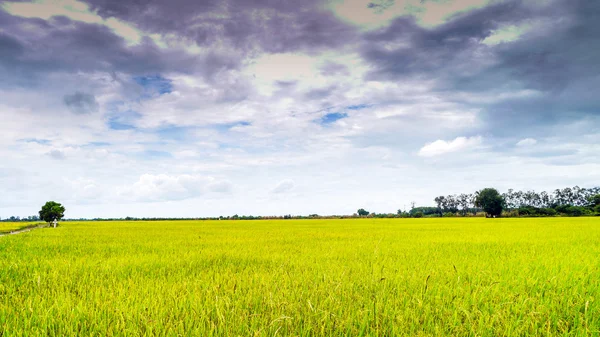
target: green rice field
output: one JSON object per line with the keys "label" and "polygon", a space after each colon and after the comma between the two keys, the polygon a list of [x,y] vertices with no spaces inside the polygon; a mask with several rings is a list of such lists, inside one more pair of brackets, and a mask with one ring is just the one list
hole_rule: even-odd
{"label": "green rice field", "polygon": [[43,228],[20,234],[0,237],[0,336],[600,336],[600,218],[487,219],[483,218],[211,221],[101,222],[64,222],[57,228]]}
{"label": "green rice field", "polygon": [[13,231],[33,226],[39,223],[40,222],[0,222],[0,235],[5,233],[9,233]]}

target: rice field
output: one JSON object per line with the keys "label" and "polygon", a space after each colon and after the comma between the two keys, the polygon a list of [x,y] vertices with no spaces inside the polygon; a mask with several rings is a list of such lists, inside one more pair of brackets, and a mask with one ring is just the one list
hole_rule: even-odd
{"label": "rice field", "polygon": [[0,222],[0,235],[6,233],[10,233],[10,232],[24,228],[27,228],[39,223],[41,222]]}
{"label": "rice field", "polygon": [[0,336],[394,336],[600,336],[600,222],[598,218],[486,219],[482,218],[208,221],[112,222],[65,222],[59,227],[38,229],[22,234],[0,237]]}

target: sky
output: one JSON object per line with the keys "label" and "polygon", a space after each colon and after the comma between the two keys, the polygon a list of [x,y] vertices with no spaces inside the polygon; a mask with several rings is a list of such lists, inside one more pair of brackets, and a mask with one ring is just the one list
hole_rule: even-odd
{"label": "sky", "polygon": [[600,2],[595,0],[198,0],[43,0],[0,2],[0,217],[34,215],[48,199],[60,202],[67,208],[66,217],[193,217],[226,215],[353,214],[359,207],[378,213],[410,208],[410,204],[433,205],[434,196],[476,191],[481,188],[550,190],[571,186],[592,187],[600,185]]}

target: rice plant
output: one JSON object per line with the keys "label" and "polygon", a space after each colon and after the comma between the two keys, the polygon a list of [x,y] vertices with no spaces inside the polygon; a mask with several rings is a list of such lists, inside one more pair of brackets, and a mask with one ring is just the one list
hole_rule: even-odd
{"label": "rice plant", "polygon": [[374,219],[219,221],[93,222],[64,222],[57,228],[46,228],[0,238],[0,335],[7,336],[179,336],[564,336],[599,336],[600,330],[600,218],[450,219]]}

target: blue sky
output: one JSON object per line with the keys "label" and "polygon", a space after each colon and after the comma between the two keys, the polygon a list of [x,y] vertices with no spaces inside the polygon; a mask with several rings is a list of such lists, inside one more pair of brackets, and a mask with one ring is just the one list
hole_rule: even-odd
{"label": "blue sky", "polygon": [[53,199],[66,205],[68,217],[183,216],[318,214],[351,214],[361,207],[376,212],[394,212],[415,203],[430,206],[437,195],[470,192],[486,187],[546,190],[577,185],[585,187],[600,186],[600,102],[596,91],[600,84],[600,2],[589,0],[395,0],[319,0],[293,1],[181,0],[174,4],[156,0],[141,5],[135,1],[67,0],[0,2],[0,156],[0,217],[34,215],[45,201]]}

